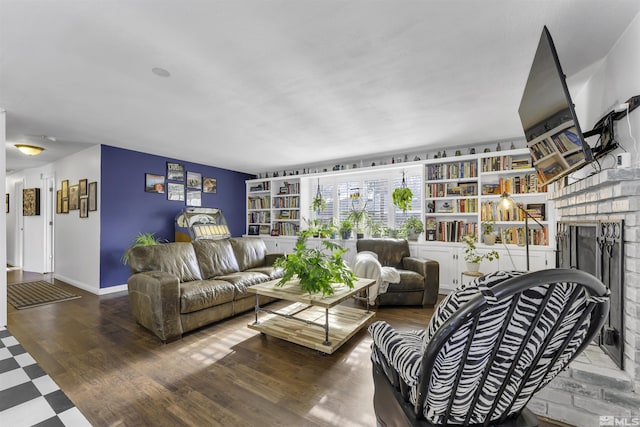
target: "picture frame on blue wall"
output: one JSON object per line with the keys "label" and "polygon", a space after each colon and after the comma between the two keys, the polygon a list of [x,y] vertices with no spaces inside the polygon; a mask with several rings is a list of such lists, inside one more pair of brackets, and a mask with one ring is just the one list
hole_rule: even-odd
{"label": "picture frame on blue wall", "polygon": [[162,175],[153,174],[149,173],[145,173],[145,192],[156,193],[165,193],[165,185],[164,183],[165,177]]}
{"label": "picture frame on blue wall", "polygon": [[91,211],[97,211],[97,182],[92,182],[88,184],[88,210]]}
{"label": "picture frame on blue wall", "polygon": [[167,180],[173,181],[184,182],[184,165],[179,163],[171,162],[167,162],[167,172],[166,174]]}
{"label": "picture frame on blue wall", "polygon": [[198,207],[202,206],[201,197],[201,191],[197,190],[189,190],[188,188],[187,192],[187,196],[186,205],[189,206]]}
{"label": "picture frame on blue wall", "polygon": [[167,185],[167,200],[174,201],[180,201],[184,202],[185,198],[185,189],[184,184],[173,183],[169,182]]}
{"label": "picture frame on blue wall", "polygon": [[197,172],[187,171],[187,188],[201,190],[202,188],[202,174]]}
{"label": "picture frame on blue wall", "polygon": [[202,191],[205,193],[216,193],[217,191],[217,178],[205,177],[203,178],[202,187]]}

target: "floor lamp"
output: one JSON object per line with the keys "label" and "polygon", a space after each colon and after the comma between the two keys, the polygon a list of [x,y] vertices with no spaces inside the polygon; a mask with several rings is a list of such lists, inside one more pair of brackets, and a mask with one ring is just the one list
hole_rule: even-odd
{"label": "floor lamp", "polygon": [[501,202],[504,208],[508,208],[511,206],[516,206],[520,211],[524,213],[525,231],[526,262],[526,267],[527,271],[530,271],[529,241],[528,217],[530,218],[541,227],[543,226],[536,218],[532,216],[524,209],[511,198],[509,193],[505,192],[501,195],[502,202]]}

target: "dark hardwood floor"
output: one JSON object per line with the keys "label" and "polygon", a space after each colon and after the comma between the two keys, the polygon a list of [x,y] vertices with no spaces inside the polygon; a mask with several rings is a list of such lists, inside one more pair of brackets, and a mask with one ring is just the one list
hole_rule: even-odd
{"label": "dark hardwood floor", "polygon": [[[94,426],[100,426],[355,426],[376,426],[373,408],[373,384],[369,357],[371,340],[365,329],[361,331],[335,353],[329,356],[274,338],[263,336],[245,326],[254,319],[252,311],[185,335],[183,339],[165,345],[133,320],[126,291],[100,297],[58,281],[54,282],[70,291],[82,295],[80,299],[21,310],[8,306],[8,329],[56,382]],[[428,323],[433,310],[408,307],[386,307],[377,311],[376,318],[386,320],[398,328],[422,328]],[[42,275],[10,270],[7,274],[9,283],[43,279]],[[542,420],[540,426],[563,425]],[[44,280],[55,281],[44,275]]]}

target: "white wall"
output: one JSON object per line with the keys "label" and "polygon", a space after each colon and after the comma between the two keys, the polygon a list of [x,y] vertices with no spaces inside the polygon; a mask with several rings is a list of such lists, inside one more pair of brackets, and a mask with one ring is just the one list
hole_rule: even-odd
{"label": "white wall", "polygon": [[[6,291],[7,281],[6,274],[0,274],[0,326],[7,326],[7,295]],[[0,265],[6,265],[6,260],[7,256],[6,249],[6,244],[1,243],[6,241],[6,216],[4,208],[0,210]],[[2,149],[0,151],[0,194],[5,194],[6,190],[4,176],[6,168],[6,150]],[[6,145],[6,114],[4,109],[0,108],[0,146],[3,147]]]}
{"label": "white wall", "polygon": [[[576,105],[576,112],[583,131],[590,130],[593,124],[616,105],[622,103],[631,97],[640,94],[640,15],[639,13],[604,59],[584,88],[579,94],[574,95],[574,101]],[[626,118],[615,122],[615,130],[616,138],[627,152],[631,152],[632,166],[640,167],[640,108],[629,114],[632,133],[635,138],[635,144],[629,135],[629,126]],[[613,167],[614,163],[613,157],[609,156],[601,162],[603,168]],[[615,153],[624,151],[618,148]]]}
{"label": "white wall", "polygon": [[[89,218],[80,218],[78,209],[65,214],[54,214],[54,221],[55,232],[54,241],[55,277],[66,282],[94,293],[98,294],[100,287],[100,210],[89,212]],[[78,183],[80,179],[88,179],[88,182],[98,181],[98,198],[100,193],[101,148],[97,145],[60,160],[52,164],[55,173],[56,189],[60,189],[61,181],[68,178],[70,186]]]}

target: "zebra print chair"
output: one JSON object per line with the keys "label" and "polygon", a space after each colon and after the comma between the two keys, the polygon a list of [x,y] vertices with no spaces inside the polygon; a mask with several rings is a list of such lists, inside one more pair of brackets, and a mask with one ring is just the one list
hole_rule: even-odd
{"label": "zebra print chair", "polygon": [[608,291],[598,279],[582,271],[562,269],[551,269],[526,274],[521,272],[496,272],[474,280],[448,295],[438,306],[427,328],[419,331],[398,331],[382,320],[369,326],[369,331],[373,338],[372,352],[373,374],[375,387],[374,404],[378,424],[384,426],[484,426],[493,425],[516,426],[537,426],[537,419],[525,406],[534,394],[548,383],[592,341],[601,328],[609,309]]}

